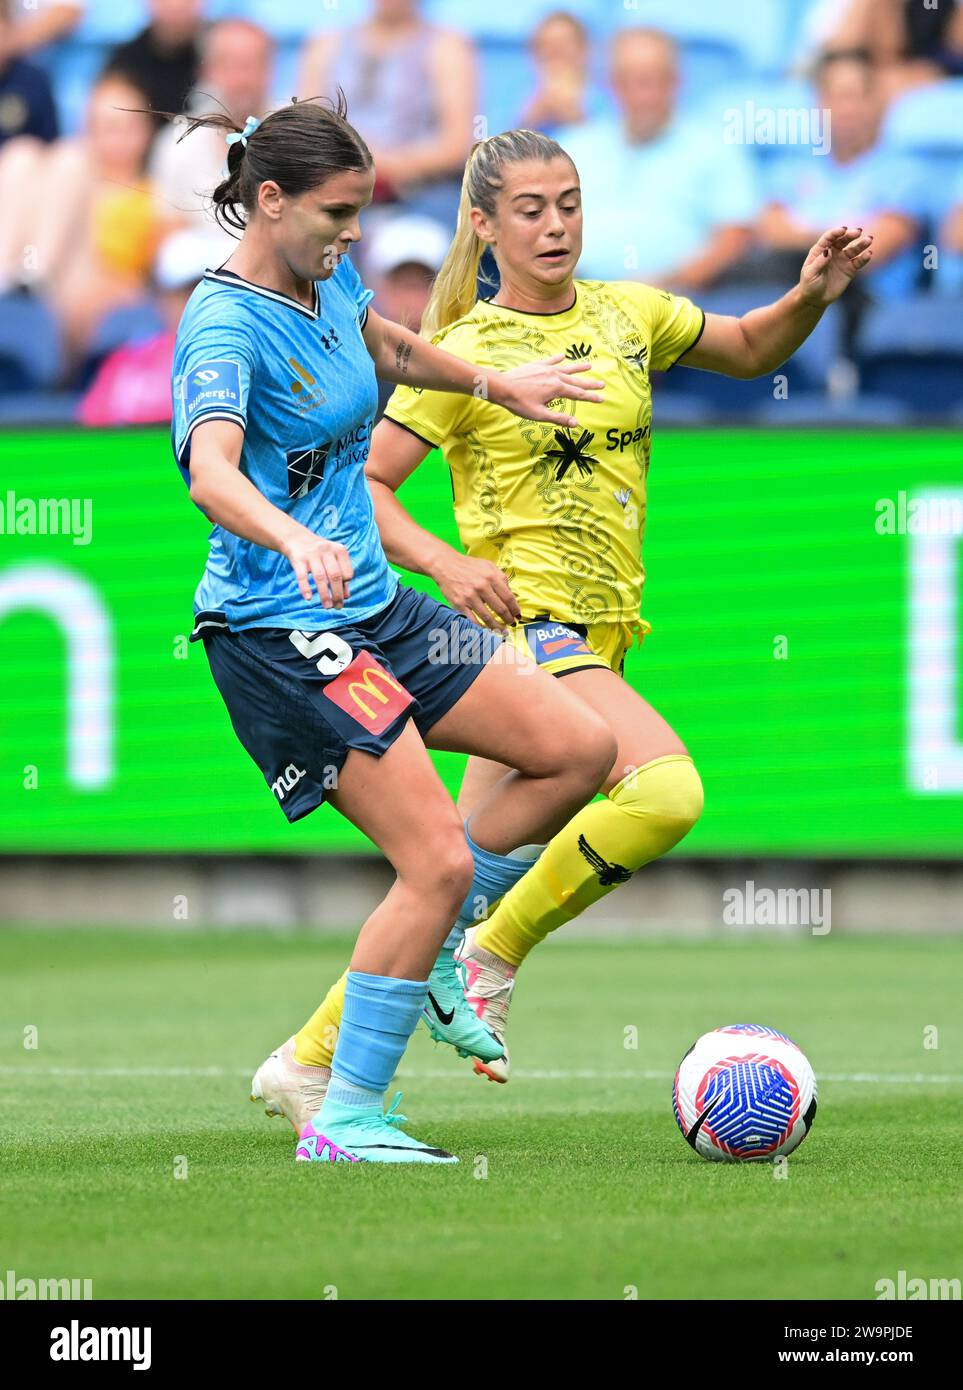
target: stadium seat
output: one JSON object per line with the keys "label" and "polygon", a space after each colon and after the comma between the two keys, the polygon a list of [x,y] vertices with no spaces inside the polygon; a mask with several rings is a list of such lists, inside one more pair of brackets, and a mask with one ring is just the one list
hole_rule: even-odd
{"label": "stadium seat", "polygon": [[[666,390],[704,400],[711,407],[729,415],[773,400],[773,373],[746,382],[699,370],[688,370],[679,365],[666,378]],[[789,397],[798,392],[824,388],[831,367],[840,354],[841,324],[838,312],[831,308],[822,318],[816,329],[780,372],[786,377]],[[696,296],[697,303],[708,313],[740,316],[752,309],[780,299],[787,287],[783,285],[749,285],[703,292]]]}
{"label": "stadium seat", "polygon": [[433,22],[462,32],[478,40],[496,40],[524,45],[539,22],[548,14],[559,10],[571,9],[590,31],[598,32],[608,6],[601,0],[577,0],[576,4],[568,5],[552,0],[488,0],[483,4],[469,4],[464,0],[426,0],[424,11],[427,18]]}
{"label": "stadium seat", "polygon": [[602,12],[603,23],[607,20],[610,33],[623,28],[641,26],[662,29],[683,44],[725,45],[740,51],[748,69],[761,73],[778,73],[786,66],[784,45],[786,18],[781,4],[773,4],[771,0],[739,0],[738,5],[725,5],[713,0],[634,0],[632,4],[605,6]]}
{"label": "stadium seat", "polygon": [[957,310],[963,320],[963,255],[941,250],[939,265],[931,280],[934,292],[946,298],[953,297],[957,299]]}
{"label": "stadium seat", "polygon": [[87,100],[90,89],[101,70],[113,45],[98,40],[88,42],[74,36],[43,51],[38,57],[51,80],[61,133],[65,135],[75,135],[82,129]]}
{"label": "stadium seat", "polygon": [[0,297],[0,394],[6,395],[47,387],[58,377],[62,366],[62,347],[59,326],[51,310],[39,299],[25,293],[8,293]]}
{"label": "stadium seat", "polygon": [[711,422],[713,412],[707,403],[697,398],[677,394],[663,388],[657,387],[653,394],[653,421],[656,429],[665,425],[676,426],[701,425]]}
{"label": "stadium seat", "polygon": [[479,111],[487,123],[487,129],[479,129],[476,133],[479,138],[513,128],[517,123],[521,108],[533,89],[534,69],[525,45],[515,40],[486,39],[478,43],[480,101]]}
{"label": "stadium seat", "polygon": [[963,155],[963,78],[955,78],[912,90],[894,102],[887,113],[883,133],[884,142],[893,149],[913,154],[936,154]]}
{"label": "stadium seat", "polygon": [[889,396],[903,402],[920,415],[944,414],[963,405],[963,337],[960,330],[961,316],[959,304],[940,296],[923,294],[898,303],[877,305],[866,317],[857,336],[856,351],[863,391]]}
{"label": "stadium seat", "polygon": [[0,397],[0,426],[9,428],[74,424],[81,396],[73,392],[54,392],[38,391]]}
{"label": "stadium seat", "polygon": [[108,312],[100,322],[92,338],[88,352],[77,374],[77,385],[83,387],[89,384],[102,361],[115,350],[124,345],[143,341],[163,331],[165,323],[156,306],[149,298],[134,303],[120,306]]}
{"label": "stadium seat", "polygon": [[226,15],[243,17],[261,26],[281,43],[297,42],[322,31],[345,28],[361,22],[367,18],[372,8],[368,0],[324,0],[320,3],[306,4],[301,0],[216,0]]}
{"label": "stadium seat", "polygon": [[909,422],[913,415],[906,405],[887,396],[859,395],[846,399],[831,398],[821,393],[805,392],[791,395],[784,401],[771,400],[755,408],[752,414],[752,422],[759,425],[795,427],[828,426],[897,426]]}
{"label": "stadium seat", "polygon": [[70,36],[70,40],[91,44],[113,45],[126,41],[144,28],[148,21],[144,0],[87,0],[82,19]]}

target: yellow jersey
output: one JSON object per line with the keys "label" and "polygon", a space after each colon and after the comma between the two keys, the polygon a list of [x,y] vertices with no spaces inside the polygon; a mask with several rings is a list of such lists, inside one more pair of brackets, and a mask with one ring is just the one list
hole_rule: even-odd
{"label": "yellow jersey", "polygon": [[480,300],[467,315],[436,334],[432,341],[453,354],[488,369],[505,370],[562,352],[568,359],[591,359],[591,375],[605,381],[604,402],[559,400],[552,405],[578,417],[577,429],[523,420],[482,398],[404,386],[393,391],[385,416],[442,450],[451,471],[457,527],[465,553],[494,562],[505,572],[525,617],[545,615],[569,622],[637,624],[644,578],[642,554],[651,435],[650,369],[665,370],[700,339],[706,316],[690,300],[639,283],[577,280],[572,308],[549,314],[525,313]]}

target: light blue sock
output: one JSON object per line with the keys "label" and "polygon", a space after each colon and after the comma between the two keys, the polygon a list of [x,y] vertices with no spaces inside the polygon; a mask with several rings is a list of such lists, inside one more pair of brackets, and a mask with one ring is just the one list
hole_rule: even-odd
{"label": "light blue sock", "polygon": [[331,1100],[350,1105],[379,1103],[397,1068],[427,997],[427,981],[422,982],[348,971],[341,1024],[332,1064],[332,1076],[327,1095]]}
{"label": "light blue sock", "polygon": [[515,850],[508,855],[500,855],[483,849],[473,841],[466,824],[465,835],[474,860],[474,877],[469,893],[452,929],[443,946],[444,950],[457,950],[464,938],[465,929],[484,919],[487,908],[525,875],[540,855],[544,847],[540,845],[528,845]]}

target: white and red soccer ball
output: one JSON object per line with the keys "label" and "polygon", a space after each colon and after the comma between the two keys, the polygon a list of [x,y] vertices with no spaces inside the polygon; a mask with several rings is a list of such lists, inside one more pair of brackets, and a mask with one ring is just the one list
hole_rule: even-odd
{"label": "white and red soccer ball", "polygon": [[731,1162],[771,1160],[794,1151],[812,1127],[817,1107],[817,1082],[807,1057],[791,1039],[776,1030],[757,1024],[736,1024],[717,1028],[701,1036],[685,1055],[677,1068],[673,1089],[673,1108],[680,1131],[695,1151],[706,1159]]}

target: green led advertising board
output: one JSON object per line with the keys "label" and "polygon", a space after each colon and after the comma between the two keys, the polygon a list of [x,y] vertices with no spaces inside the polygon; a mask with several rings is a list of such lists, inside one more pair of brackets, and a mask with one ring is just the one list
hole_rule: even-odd
{"label": "green led advertising board", "polygon": [[[657,434],[649,480],[645,614],[654,632],[626,661],[627,678],[680,731],[707,787],[705,814],[682,849],[699,854],[958,855],[963,844],[963,736],[959,624],[963,502],[963,461],[957,437],[944,432],[711,430]],[[172,461],[166,433],[61,431],[0,434],[0,852],[299,852],[364,850],[368,842],[327,806],[291,828],[233,733],[199,643],[187,646],[194,589],[204,563],[208,525],[191,503]],[[454,541],[447,470],[437,453],[406,484],[401,497],[423,525]],[[57,516],[73,534],[50,534],[41,499],[63,501]],[[437,765],[454,791],[463,759],[441,754]]]}

